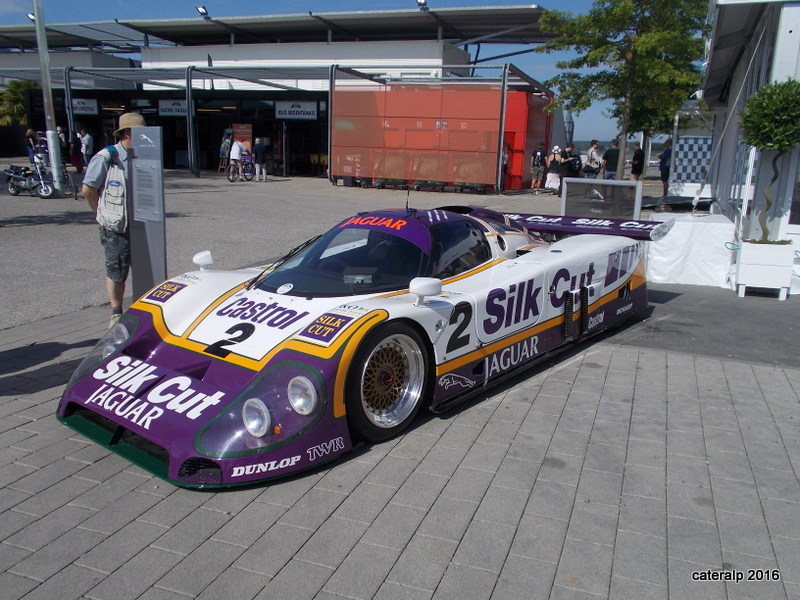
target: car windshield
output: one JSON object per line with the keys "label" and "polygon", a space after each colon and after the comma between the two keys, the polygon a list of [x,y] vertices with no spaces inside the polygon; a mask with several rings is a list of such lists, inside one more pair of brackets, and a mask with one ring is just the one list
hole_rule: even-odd
{"label": "car windshield", "polygon": [[337,228],[329,232],[281,264],[258,283],[258,287],[266,291],[307,297],[356,295],[398,290],[408,287],[411,279],[424,273],[428,263],[428,256],[416,245],[398,236],[383,231],[361,228]]}

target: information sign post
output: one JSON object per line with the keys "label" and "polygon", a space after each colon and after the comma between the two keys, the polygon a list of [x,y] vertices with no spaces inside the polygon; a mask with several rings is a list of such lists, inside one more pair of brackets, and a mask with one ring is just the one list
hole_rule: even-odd
{"label": "information sign post", "polygon": [[130,219],[132,286],[133,298],[139,298],[156,285],[167,278],[165,220],[163,182],[162,132],[161,127],[132,127],[132,145],[128,152],[129,193],[132,219]]}

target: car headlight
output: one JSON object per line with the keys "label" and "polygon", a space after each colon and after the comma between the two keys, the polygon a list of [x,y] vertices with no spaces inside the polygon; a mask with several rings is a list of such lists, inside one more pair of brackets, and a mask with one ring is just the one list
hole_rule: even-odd
{"label": "car headlight", "polygon": [[244,402],[242,409],[242,418],[245,427],[250,434],[256,437],[262,437],[267,434],[271,427],[271,419],[268,408],[259,398],[250,398]]}
{"label": "car headlight", "polygon": [[287,388],[288,400],[293,409],[299,414],[305,416],[311,414],[316,408],[318,401],[317,390],[311,381],[307,378],[303,376],[298,376],[289,381]]}
{"label": "car headlight", "polygon": [[317,369],[292,361],[279,361],[272,364],[255,378],[247,388],[201,430],[195,440],[197,450],[206,456],[215,457],[243,456],[281,447],[296,439],[315,426],[323,416],[328,395],[324,377]]}
{"label": "car headlight", "polygon": [[127,324],[121,320],[112,327],[100,341],[102,345],[101,352],[104,359],[116,352],[130,337],[131,333]]}
{"label": "car headlight", "polygon": [[88,372],[94,369],[112,355],[121,349],[130,339],[138,328],[139,324],[139,320],[128,315],[123,315],[114,326],[107,330],[91,351],[87,355],[73,374],[69,383],[70,385],[79,379]]}

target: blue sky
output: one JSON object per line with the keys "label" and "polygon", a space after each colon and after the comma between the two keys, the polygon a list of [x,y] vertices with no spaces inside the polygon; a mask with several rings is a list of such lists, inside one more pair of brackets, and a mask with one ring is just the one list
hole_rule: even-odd
{"label": "blue sky", "polygon": [[[200,18],[194,6],[204,4],[212,17],[321,12],[393,9],[415,9],[417,0],[335,0],[283,0],[283,2],[243,0],[40,0],[40,6],[46,23],[71,23],[113,20]],[[615,133],[615,124],[603,115],[607,105],[599,104],[576,116],[575,140],[585,140],[596,138],[607,142]],[[534,53],[529,53],[501,59],[497,62],[511,62],[537,80],[544,81],[556,73],[553,56]],[[29,0],[0,0],[0,25],[29,24],[26,13],[33,11],[33,2]],[[525,5],[532,4],[520,1],[472,0],[427,0],[432,9],[450,7]],[[545,0],[540,6],[557,10],[568,10],[573,13],[587,12],[592,6],[592,0],[572,0],[566,7],[564,3]],[[482,56],[501,54],[514,48],[483,46]]]}

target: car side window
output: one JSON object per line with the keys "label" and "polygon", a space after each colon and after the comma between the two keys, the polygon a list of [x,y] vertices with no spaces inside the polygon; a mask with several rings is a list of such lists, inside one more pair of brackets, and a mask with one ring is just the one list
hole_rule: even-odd
{"label": "car side window", "polygon": [[474,268],[489,260],[491,256],[490,246],[483,232],[472,222],[464,220],[442,223],[431,229],[433,245],[431,275],[443,279],[454,276]]}

